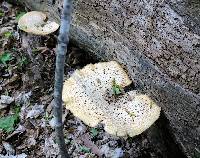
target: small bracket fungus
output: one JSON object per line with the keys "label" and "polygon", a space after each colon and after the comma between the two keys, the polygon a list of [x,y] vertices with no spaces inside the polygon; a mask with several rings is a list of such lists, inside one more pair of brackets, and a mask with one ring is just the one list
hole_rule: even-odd
{"label": "small bracket fungus", "polygon": [[59,28],[59,24],[55,23],[57,22],[47,21],[47,15],[44,13],[37,11],[32,11],[25,14],[19,19],[18,23],[18,27],[22,30],[26,32],[38,35],[46,35],[54,32]]}
{"label": "small bracket fungus", "polygon": [[131,81],[126,73],[123,69],[118,63],[114,61],[109,62],[105,62],[94,64],[90,64],[86,66],[80,70],[76,70],[69,79],[65,81],[63,88],[63,92],[62,97],[66,105],[66,108],[70,110],[74,115],[82,120],[86,124],[92,127],[96,126],[98,123],[102,123],[105,125],[105,129],[108,133],[119,136],[134,136],[140,134],[151,126],[159,117],[161,109],[146,95],[139,94],[135,91],[131,91],[123,94],[118,95],[118,98],[110,96],[110,94],[113,94],[113,79],[117,85],[122,88],[131,84]]}

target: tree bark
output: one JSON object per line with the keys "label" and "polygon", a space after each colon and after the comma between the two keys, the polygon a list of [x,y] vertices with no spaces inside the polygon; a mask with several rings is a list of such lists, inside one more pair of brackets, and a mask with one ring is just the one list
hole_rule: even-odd
{"label": "tree bark", "polygon": [[[125,66],[133,81],[140,90],[148,94],[157,101],[158,105],[162,107],[165,115],[169,121],[169,125],[170,131],[179,146],[185,153],[188,157],[192,157],[200,146],[200,129],[199,125],[200,121],[200,75],[199,71],[200,67],[200,23],[199,25],[200,13],[199,0],[179,0],[179,3],[172,0],[153,0],[149,1],[143,0],[136,0],[132,1],[128,0],[103,0],[99,1],[95,0],[78,0],[74,2],[75,9],[72,18],[72,23],[70,33],[70,39],[76,43],[82,48],[86,50],[101,60],[116,60]],[[60,0],[55,3],[49,1],[35,0],[22,0],[31,10],[37,10],[50,11],[51,16],[58,21],[60,13]]]}
{"label": "tree bark", "polygon": [[55,76],[54,95],[54,115],[55,125],[55,129],[57,140],[58,146],[59,144],[60,153],[61,157],[64,158],[69,158],[69,155],[66,149],[65,141],[64,136],[63,129],[62,116],[63,112],[62,103],[62,96],[63,84],[64,68],[65,58],[67,50],[67,46],[69,42],[69,31],[71,19],[72,1],[73,0],[64,0],[62,17],[61,20],[60,32],[59,33],[57,50],[56,55],[56,63]]}

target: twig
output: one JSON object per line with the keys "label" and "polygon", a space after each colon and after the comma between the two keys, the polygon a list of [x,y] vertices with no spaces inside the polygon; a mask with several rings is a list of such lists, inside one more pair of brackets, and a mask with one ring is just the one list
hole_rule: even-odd
{"label": "twig", "polygon": [[61,157],[64,158],[68,158],[69,156],[67,152],[65,143],[63,130],[62,117],[62,94],[63,84],[64,68],[65,56],[67,51],[67,47],[69,40],[69,31],[71,19],[72,4],[72,0],[64,0],[62,16],[61,21],[60,31],[59,33],[57,50],[56,57],[56,65],[55,76],[54,95],[54,112],[55,126],[55,130],[57,138],[57,142],[59,146],[60,150]]}

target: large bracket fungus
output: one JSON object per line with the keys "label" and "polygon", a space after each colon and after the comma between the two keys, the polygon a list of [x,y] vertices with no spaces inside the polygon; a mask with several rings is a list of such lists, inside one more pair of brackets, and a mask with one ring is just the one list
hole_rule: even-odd
{"label": "large bracket fungus", "polygon": [[122,94],[118,96],[113,96],[112,92],[113,80],[122,88],[131,84],[131,81],[126,73],[123,69],[118,63],[114,61],[105,62],[94,64],[90,64],[86,66],[80,70],[76,70],[69,79],[66,80],[63,87],[63,93],[62,98],[66,105],[66,108],[70,110],[74,115],[82,120],[86,124],[92,127],[96,126],[99,122],[105,125],[105,129],[108,133],[119,136],[134,136],[140,134],[147,129],[159,118],[161,108],[154,103],[147,95],[140,94],[135,91],[130,91],[126,93]]}
{"label": "large bracket fungus", "polygon": [[18,22],[18,27],[22,30],[26,32],[31,33],[37,35],[46,35],[54,32],[59,28],[59,24],[55,23],[57,22],[47,21],[47,15],[45,13],[37,11],[32,11],[27,13],[20,18]]}

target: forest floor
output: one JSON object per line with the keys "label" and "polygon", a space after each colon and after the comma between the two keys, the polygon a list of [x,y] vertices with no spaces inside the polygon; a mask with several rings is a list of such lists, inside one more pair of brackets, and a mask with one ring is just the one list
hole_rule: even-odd
{"label": "forest floor", "polygon": [[[0,7],[0,92],[0,158],[40,158],[45,157],[49,158],[58,157],[58,147],[55,140],[53,127],[51,127],[53,94],[55,59],[55,51],[58,32],[45,36],[36,36],[28,34],[19,30],[17,24],[19,17],[29,10],[18,6],[14,6],[6,2],[1,2]],[[112,136],[105,132],[100,124],[97,128],[90,128],[78,119],[73,116],[69,111],[64,108],[63,111],[64,126],[65,140],[69,154],[74,158],[99,157],[110,157],[114,158],[123,157],[135,157],[139,158],[152,157],[162,157],[161,151],[153,146],[145,133],[135,137],[126,139]],[[71,44],[69,50],[65,66],[65,78],[68,78],[73,71],[80,68],[89,63],[96,62],[88,54]]]}

